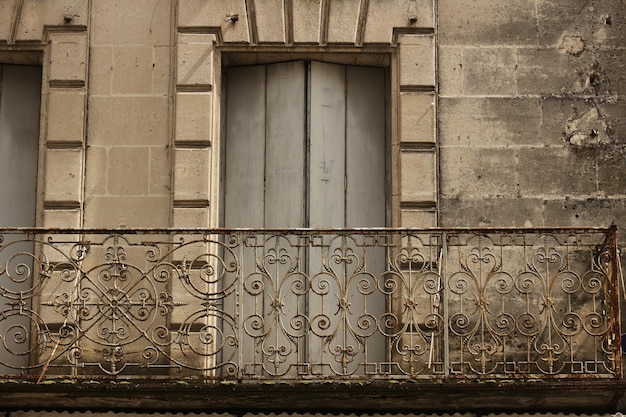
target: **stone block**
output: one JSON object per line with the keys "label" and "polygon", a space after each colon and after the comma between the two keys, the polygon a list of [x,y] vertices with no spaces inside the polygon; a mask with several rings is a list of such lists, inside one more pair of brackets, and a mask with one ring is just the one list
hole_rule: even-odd
{"label": "stone block", "polygon": [[[176,325],[187,322],[195,322],[194,318],[199,316],[198,312],[203,309],[202,302],[203,304],[205,296],[203,293],[208,291],[208,285],[196,279],[192,281],[192,285],[185,285],[181,280],[177,273],[171,283],[171,294],[174,301],[179,304],[173,310],[170,318],[172,324]],[[198,276],[198,271],[191,271],[190,276]]]}
{"label": "stone block", "polygon": [[469,198],[476,197],[513,197],[517,196],[518,174],[518,164],[516,150],[504,148],[462,148],[444,148],[440,149],[441,165],[441,195],[447,197]]}
{"label": "stone block", "polygon": [[518,145],[537,145],[541,144],[540,128],[541,124],[541,103],[539,99],[529,98],[503,98],[489,97],[487,98],[441,98],[439,102],[439,137],[441,146],[496,147]]}
{"label": "stone block", "polygon": [[215,34],[209,33],[178,33],[177,38],[177,44],[194,44],[203,45],[207,46],[212,45],[217,42],[217,38]]}
{"label": "stone block", "polygon": [[[88,270],[93,269],[95,275],[100,271],[115,268],[111,263],[114,259],[110,254],[124,255],[124,263],[127,267],[127,282],[137,282],[136,287],[145,287],[146,281],[151,281],[156,286],[162,288],[167,279],[166,274],[169,269],[169,265],[163,265],[163,261],[168,262],[167,255],[171,249],[172,243],[172,237],[168,234],[142,233],[137,234],[125,233],[111,235],[109,230],[99,234],[83,234],[82,239],[90,243],[88,249],[88,255],[82,263],[83,269]],[[114,283],[109,279],[110,284]]]}
{"label": "stone block", "polygon": [[435,201],[437,193],[436,182],[436,157],[434,153],[428,152],[400,152],[400,171],[401,175],[400,184],[400,190],[402,201]]}
{"label": "stone block", "polygon": [[593,18],[588,18],[593,24],[590,29],[595,29],[594,38],[604,46],[623,47],[626,36],[626,10],[621,0],[606,0],[595,4]]}
{"label": "stone block", "polygon": [[112,89],[112,94],[148,94],[152,93],[152,83],[155,63],[153,53],[153,48],[149,46],[116,46],[112,48],[113,56]]}
{"label": "stone block", "polygon": [[92,4],[92,14],[91,29],[93,33],[92,45],[125,45],[129,44],[142,45],[169,45],[171,41],[170,35],[172,6],[170,2],[159,0],[135,0],[123,3],[123,7],[106,1],[97,1]]}
{"label": "stone block", "polygon": [[626,143],[626,97],[621,97],[614,100],[607,100],[607,102],[602,104],[597,104],[597,107],[600,114],[611,127],[612,132],[611,133],[612,141],[616,144],[622,144]]}
{"label": "stone block", "polygon": [[267,0],[255,3],[257,29],[259,42],[282,43],[286,42],[285,35],[285,28],[283,4],[283,0]]}
{"label": "stone block", "polygon": [[85,92],[81,89],[77,91],[68,90],[60,91],[51,89],[48,97],[46,142],[83,142],[84,138],[85,108]]}
{"label": "stone block", "polygon": [[209,210],[206,208],[174,208],[173,215],[173,227],[178,228],[205,228],[209,227]]}
{"label": "stone block", "polygon": [[211,127],[212,103],[213,97],[212,93],[178,93],[176,96],[176,132],[175,137],[177,142],[188,141],[209,141],[211,138]]}
{"label": "stone block", "polygon": [[[538,33],[538,43],[542,46],[554,46],[559,44],[564,36],[576,33],[581,35],[586,39],[592,39],[594,31],[601,19],[597,13],[596,8],[590,5],[584,5],[575,1],[563,1],[539,0],[537,3],[538,19],[537,23]],[[608,1],[601,2],[608,4]]]}
{"label": "stone block", "polygon": [[169,131],[168,126],[168,120],[169,114],[167,97],[153,96],[123,96],[119,97],[91,96],[89,100],[89,137],[91,145],[164,145],[168,144]]}
{"label": "stone block", "polygon": [[399,37],[400,51],[400,86],[407,86],[413,85],[417,86],[435,86],[435,54],[434,37],[430,35],[403,35]]}
{"label": "stone block", "polygon": [[451,47],[440,47],[438,52],[439,68],[438,66],[439,88],[440,96],[454,96],[461,95],[463,91],[463,86],[462,82],[463,78],[463,52],[461,48]]}
{"label": "stone block", "polygon": [[187,85],[202,84],[213,84],[213,48],[212,38],[205,35],[184,35],[180,34],[177,52],[177,84]]}
{"label": "stone block", "polygon": [[14,10],[18,2],[17,0],[8,0],[0,2],[0,40],[8,40],[10,37],[11,28],[14,14]]}
{"label": "stone block", "polygon": [[432,210],[406,209],[401,209],[401,227],[409,228],[413,227],[424,228],[437,227],[437,213]]}
{"label": "stone block", "polygon": [[598,151],[600,147],[610,144],[609,133],[611,129],[600,113],[597,107],[592,106],[590,110],[569,120],[566,126],[566,143],[571,146],[576,151],[590,152]]}
{"label": "stone block", "polygon": [[63,210],[45,209],[43,215],[43,227],[48,228],[79,228],[81,221],[81,213],[79,209]]}
{"label": "stone block", "polygon": [[463,83],[464,93],[468,95],[512,95],[517,93],[516,76],[516,53],[515,49],[509,48],[467,48],[463,50]]}
{"label": "stone block", "polygon": [[87,33],[83,29],[77,30],[68,28],[67,32],[61,29],[53,31],[49,33],[50,42],[55,43],[82,43],[86,45],[88,42],[88,38]]}
{"label": "stone block", "polygon": [[157,47],[153,48],[154,58],[152,76],[152,94],[166,95],[169,94],[170,80],[170,68],[172,64],[172,46],[167,46],[165,47]]}
{"label": "stone block", "polygon": [[50,50],[50,61],[49,80],[86,80],[87,56],[87,40],[86,33],[79,33],[77,34],[56,34],[50,38],[52,39]]}
{"label": "stone block", "polygon": [[[219,27],[225,42],[250,42],[249,35],[247,12],[245,7],[245,3],[239,0],[187,0],[179,3],[178,12],[178,26],[183,27],[204,26]],[[237,14],[238,20],[234,22],[229,18]]]}
{"label": "stone block", "polygon": [[330,2],[329,10],[328,31],[328,43],[354,43],[356,38],[356,33],[359,17],[360,1],[356,0],[346,0],[348,1]]}
{"label": "stone block", "polygon": [[458,45],[536,45],[537,39],[536,27],[537,17],[534,0],[509,0],[505,3],[489,1],[459,0],[438,0],[438,7],[440,44],[445,46]]}
{"label": "stone block", "polygon": [[107,181],[107,191],[109,195],[130,196],[143,196],[149,194],[150,164],[150,149],[146,147],[111,147],[108,152]]}
{"label": "stone block", "polygon": [[321,0],[312,0],[304,2],[299,2],[297,6],[293,8],[293,23],[294,43],[316,43],[319,41],[320,33],[320,18],[321,14],[320,10],[321,4]]}
{"label": "stone block", "polygon": [[110,95],[112,90],[113,60],[113,46],[90,46],[90,53],[89,86],[89,91],[91,95]]}
{"label": "stone block", "polygon": [[[47,324],[55,324],[64,323],[67,318],[69,323],[75,322],[72,316],[73,310],[64,308],[67,304],[76,297],[77,287],[78,283],[76,279],[77,274],[77,270],[71,267],[66,263],[65,265],[61,264],[54,268],[50,277],[46,279],[41,289],[39,303],[41,305],[35,308]],[[48,303],[52,305],[42,305]],[[60,260],[57,262],[64,262]]]}
{"label": "stone block", "polygon": [[587,73],[593,72],[590,53],[583,53],[579,56],[572,56],[565,51],[555,49],[519,49],[517,63],[517,80],[518,92],[522,94],[545,95],[559,95],[576,94],[593,92],[588,81],[589,76]]}
{"label": "stone block", "polygon": [[554,227],[561,226],[567,226],[582,227],[586,226],[601,227],[607,227],[614,223],[620,226],[624,225],[623,220],[626,216],[626,202],[620,198],[572,198],[560,196],[554,199],[546,201],[545,206],[546,225]]}
{"label": "stone block", "polygon": [[540,137],[542,142],[547,145],[562,145],[568,142],[566,133],[568,124],[579,116],[588,112],[593,107],[586,100],[574,98],[555,98],[547,97],[542,100],[541,105],[541,109],[542,113],[541,118],[542,119]]}
{"label": "stone block", "polygon": [[164,146],[156,147],[150,147],[149,152],[150,173],[149,184],[149,193],[152,195],[171,195],[172,168],[170,147]]}
{"label": "stone block", "polygon": [[[72,280],[76,278],[76,269],[69,265],[77,262],[84,254],[82,246],[77,244],[81,237],[77,234],[73,235],[48,234],[43,236],[43,240],[46,244],[41,245],[41,253],[46,261],[57,266],[51,271],[58,272],[62,272],[66,280]],[[72,212],[73,217],[80,217],[80,213],[77,209]],[[75,228],[80,226],[71,226]]]}
{"label": "stone block", "polygon": [[48,149],[45,153],[45,174],[44,179],[45,201],[64,201],[81,202],[81,194],[83,159],[83,153],[82,149]]}
{"label": "stone block", "polygon": [[445,227],[540,227],[544,225],[544,202],[542,198],[481,198],[464,197],[458,198],[452,198],[444,197],[440,199],[440,226]]}
{"label": "stone block", "polygon": [[[74,242],[80,241],[80,235],[68,234],[50,234],[45,236],[43,240],[51,244],[42,246],[42,250],[48,261],[54,263],[66,263],[77,257],[77,247]],[[75,229],[81,227],[82,214],[80,209],[45,209],[43,212],[43,222],[42,226],[46,228],[62,228]]]}
{"label": "stone block", "polygon": [[404,4],[390,5],[383,2],[370,2],[367,13],[367,18],[364,37],[364,43],[390,43],[393,36],[393,28],[400,27],[434,28],[434,0],[415,0]]}
{"label": "stone block", "polygon": [[597,77],[597,83],[596,87],[599,91],[606,92],[612,95],[616,93],[620,96],[626,95],[626,75],[624,69],[626,66],[626,57],[625,57],[622,49],[611,49],[598,53],[599,68],[601,76]]}
{"label": "stone block", "polygon": [[119,227],[134,228],[154,228],[169,227],[169,223],[171,208],[170,196],[149,196],[145,197],[131,196],[92,196],[85,199],[84,227],[91,228],[115,228]]}
{"label": "stone block", "polygon": [[540,148],[527,148],[519,150],[519,159],[520,173],[519,177],[520,192],[522,196],[568,196],[592,195],[596,190],[597,177],[595,157],[575,152],[569,149],[561,147],[549,148],[542,147]]}
{"label": "stone block", "polygon": [[[177,243],[171,256],[171,260],[185,265],[188,269],[193,268],[196,270],[193,275],[197,276],[200,268],[207,262],[215,262],[217,258],[206,255],[210,253],[214,254],[221,252],[221,248],[213,244],[207,243],[204,234],[180,233],[173,236],[173,241]],[[205,228],[208,226],[202,226],[198,223],[194,224],[195,221],[206,223],[208,209],[182,208],[175,208],[174,221],[180,221],[182,215],[190,226],[176,226],[186,228]],[[204,215],[199,213],[204,210]]]}
{"label": "stone block", "polygon": [[209,200],[209,193],[211,157],[210,147],[203,149],[179,149],[175,150],[174,191],[175,200]]}
{"label": "stone block", "polygon": [[86,159],[85,188],[85,196],[100,195],[106,195],[108,162],[108,155],[107,148],[102,146],[89,146],[86,151],[87,152]]}
{"label": "stone block", "polygon": [[435,96],[432,94],[416,93],[400,93],[400,138],[401,142],[435,142]]}
{"label": "stone block", "polygon": [[602,195],[614,196],[623,194],[626,189],[626,163],[626,150],[621,146],[605,146],[596,150],[597,154],[598,168],[598,192]]}
{"label": "stone block", "polygon": [[[68,25],[74,25],[87,26],[89,18],[89,13],[88,9],[89,3],[82,0],[56,0],[51,2],[31,1],[24,1],[16,38],[21,41],[38,40],[42,40],[43,36],[44,26]],[[71,23],[65,23],[65,15],[72,17]]]}

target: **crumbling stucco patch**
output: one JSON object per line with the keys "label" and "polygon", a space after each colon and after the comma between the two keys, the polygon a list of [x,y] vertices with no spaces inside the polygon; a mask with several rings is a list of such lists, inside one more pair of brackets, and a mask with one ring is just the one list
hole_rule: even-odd
{"label": "crumbling stucco patch", "polygon": [[593,148],[609,142],[608,127],[607,123],[600,114],[596,106],[583,114],[569,121],[566,126],[566,132],[569,143],[573,146],[579,148]]}
{"label": "crumbling stucco patch", "polygon": [[586,44],[582,36],[578,35],[565,35],[562,39],[559,49],[563,52],[575,56],[580,56],[585,50]]}
{"label": "crumbling stucco patch", "polygon": [[575,94],[583,94],[598,95],[601,89],[604,81],[604,76],[601,68],[599,62],[595,61],[589,68],[583,68],[578,70],[578,77],[575,83],[571,87],[571,92]]}

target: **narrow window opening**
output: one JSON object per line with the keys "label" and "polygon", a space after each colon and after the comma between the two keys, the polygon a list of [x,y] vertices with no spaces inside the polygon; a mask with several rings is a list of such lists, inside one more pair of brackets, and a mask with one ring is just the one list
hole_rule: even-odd
{"label": "narrow window opening", "polygon": [[[39,129],[41,92],[41,68],[36,66],[0,64],[0,189],[2,193],[0,200],[0,227],[35,227],[36,211]],[[0,347],[0,374],[23,374],[28,367],[31,337],[31,333],[34,329],[28,315],[22,312],[30,310],[30,297],[21,310],[15,310],[15,302],[21,299],[21,293],[26,292],[31,288],[34,271],[32,256],[34,248],[33,242],[21,241],[22,236],[14,235],[5,235],[1,242],[6,251],[0,251],[0,268],[3,272],[3,280],[0,287],[4,295],[0,301],[0,311],[5,317],[0,323],[0,333],[2,337]]]}

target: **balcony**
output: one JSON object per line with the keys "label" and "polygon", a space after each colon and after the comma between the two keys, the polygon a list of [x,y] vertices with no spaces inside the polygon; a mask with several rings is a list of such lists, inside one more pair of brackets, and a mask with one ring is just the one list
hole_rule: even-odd
{"label": "balcony", "polygon": [[621,360],[617,245],[615,228],[580,228],[572,229],[442,229],[260,230],[76,230],[0,229],[0,370],[4,404],[17,407],[39,404],[45,397],[51,407],[69,402],[77,407],[92,406],[95,397],[107,404],[135,404],[162,409],[177,402],[194,409],[210,398],[214,408],[296,409],[439,410],[497,409],[615,409],[624,391]]}

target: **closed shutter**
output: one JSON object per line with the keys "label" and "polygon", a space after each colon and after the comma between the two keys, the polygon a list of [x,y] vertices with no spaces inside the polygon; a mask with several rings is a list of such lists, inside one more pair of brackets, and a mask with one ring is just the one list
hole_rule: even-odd
{"label": "closed shutter", "polygon": [[380,68],[357,67],[317,62],[306,63],[298,61],[268,65],[230,68],[228,72],[224,223],[225,227],[278,228],[303,227],[326,228],[337,227],[385,227],[385,115],[384,70]]}
{"label": "closed shutter", "polygon": [[[386,225],[385,78],[383,69],[298,61],[276,64],[228,68],[224,187],[224,227],[273,228],[309,227],[314,228],[381,227]],[[261,340],[273,339],[271,348],[259,347],[256,351],[244,352],[244,359],[253,364],[248,372],[256,373],[269,362],[276,368],[276,362],[298,363],[319,368],[315,373],[341,372],[327,367],[338,362],[329,356],[329,339],[313,330],[306,338],[285,329],[293,318],[306,314],[310,319],[324,314],[335,325],[340,325],[336,307],[329,307],[330,300],[336,304],[342,283],[338,281],[325,302],[313,290],[299,295],[289,290],[291,284],[279,280],[286,279],[296,280],[307,275],[311,286],[321,270],[321,249],[301,247],[294,240],[281,244],[289,259],[283,270],[271,277],[259,275],[255,263],[261,259],[250,254],[242,260],[243,298],[249,297],[257,302],[243,302],[243,319],[254,316],[263,322],[263,330],[244,328],[244,336]],[[263,303],[246,291],[246,282],[256,278],[272,281],[263,284],[269,293]],[[347,291],[356,320],[364,306],[364,296],[354,286]],[[270,322],[267,304],[276,296],[284,300],[280,322]],[[379,301],[368,299],[368,312],[380,317],[386,308],[382,294]],[[385,254],[381,249],[376,256],[371,255],[369,268],[383,271]],[[363,369],[363,359],[354,357],[350,362]],[[380,341],[379,361],[384,358],[384,340]],[[279,361],[269,357],[283,346]],[[359,344],[353,340],[342,340],[339,344]],[[299,269],[290,274],[289,267]]]}

